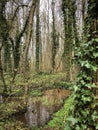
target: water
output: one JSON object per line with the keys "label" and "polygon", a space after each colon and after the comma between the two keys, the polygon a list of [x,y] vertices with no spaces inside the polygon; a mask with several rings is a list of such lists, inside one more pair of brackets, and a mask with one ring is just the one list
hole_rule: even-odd
{"label": "water", "polygon": [[32,101],[30,97],[28,100],[28,107],[27,111],[25,115],[25,118],[29,128],[31,128],[33,123],[34,124],[35,124],[34,121],[34,117],[35,117],[33,109],[33,105],[35,104],[32,104]]}
{"label": "water", "polygon": [[41,96],[43,97],[37,99],[35,98],[29,97],[28,100],[28,105],[27,112],[25,114],[25,119],[28,127],[31,128],[32,128],[32,126],[40,127],[41,126],[45,125],[50,119],[53,113],[59,110],[63,103],[63,100],[67,98],[69,96],[69,92],[68,90],[64,90],[56,89],[54,90],[49,90],[45,91],[44,96]]}
{"label": "water", "polygon": [[3,97],[4,96],[0,95],[0,104],[4,103],[3,102]]}
{"label": "water", "polygon": [[[64,102],[64,101],[70,94],[69,90],[61,89],[51,89],[53,90],[48,90],[44,91],[43,96],[37,97],[32,97],[34,96],[28,97],[25,99],[27,103],[27,108],[26,112],[21,113],[21,112],[16,115],[15,114],[15,119],[22,122],[22,123],[29,128],[32,128],[32,126],[38,127],[43,126],[49,122],[49,121],[52,117],[53,113],[59,110],[62,106]],[[17,99],[18,102],[21,102],[22,105],[22,100]],[[0,98],[1,102],[2,102],[2,97]],[[15,99],[11,99],[15,101],[16,101],[16,97]]]}

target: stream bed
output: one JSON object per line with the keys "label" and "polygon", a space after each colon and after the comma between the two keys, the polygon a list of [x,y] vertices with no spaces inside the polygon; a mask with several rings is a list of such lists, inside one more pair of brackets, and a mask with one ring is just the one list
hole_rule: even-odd
{"label": "stream bed", "polygon": [[[14,120],[22,122],[24,125],[30,129],[30,128],[35,127],[39,128],[39,127],[43,126],[49,122],[52,118],[53,113],[59,110],[62,106],[67,97],[70,95],[70,91],[69,90],[61,89],[49,89],[51,90],[46,90],[44,91],[42,96],[35,97],[31,96],[27,96],[25,99],[26,105],[26,111],[22,112],[17,112],[19,113],[14,114],[13,118]],[[17,101],[14,97],[14,99],[10,99],[11,102],[12,100],[15,104],[16,101],[21,102],[21,106],[22,105],[22,101],[17,99]],[[2,100],[1,98],[1,102],[2,104]]]}
{"label": "stream bed", "polygon": [[[23,116],[22,114],[20,118],[20,116],[15,117],[18,119],[16,120],[20,120],[23,121],[30,129],[33,126],[39,127],[44,125],[52,118],[52,114],[57,111],[62,107],[63,103],[64,100],[68,97],[70,93],[69,90],[55,89],[51,90],[47,90],[45,91],[43,96],[39,97],[28,97],[27,102],[28,105],[26,113],[25,112]],[[23,119],[24,117],[24,121]]]}

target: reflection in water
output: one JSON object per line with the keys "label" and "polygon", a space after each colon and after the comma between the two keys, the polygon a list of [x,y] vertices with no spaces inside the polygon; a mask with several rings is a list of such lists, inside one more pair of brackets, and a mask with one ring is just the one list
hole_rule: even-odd
{"label": "reflection in water", "polygon": [[47,124],[47,122],[49,119],[50,118],[49,109],[48,110],[45,106],[44,107],[40,101],[38,101],[32,104],[31,99],[32,98],[28,99],[31,100],[27,103],[29,103],[28,109],[26,113],[25,114],[26,121],[29,128],[31,128],[33,126],[39,126],[37,127],[44,125],[46,122]]}
{"label": "reflection in water", "polygon": [[39,127],[45,125],[50,119],[52,114],[56,111],[61,107],[63,102],[62,103],[63,99],[64,99],[68,97],[70,93],[69,92],[68,90],[59,90],[56,89],[52,90],[48,90],[46,91],[44,96],[43,96],[39,99],[38,100],[34,100],[32,97],[28,98],[28,108],[26,114],[25,112],[25,116],[26,122],[29,128],[33,127],[31,126],[35,126]]}
{"label": "reflection in water", "polygon": [[27,111],[25,115],[26,121],[29,127],[32,127],[32,124],[34,124],[33,119],[34,121],[34,117],[33,108],[32,99],[30,97],[28,100],[28,106],[29,104]]}
{"label": "reflection in water", "polygon": [[0,95],[0,104],[4,103],[3,102],[3,97],[4,96]]}

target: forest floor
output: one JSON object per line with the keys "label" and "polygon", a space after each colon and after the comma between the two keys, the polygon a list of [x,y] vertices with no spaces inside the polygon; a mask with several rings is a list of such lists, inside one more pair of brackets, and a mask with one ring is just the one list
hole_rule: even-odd
{"label": "forest floor", "polygon": [[[13,115],[20,113],[20,112],[23,113],[27,111],[27,101],[26,99],[31,96],[36,99],[40,98],[39,97],[43,98],[42,97],[45,93],[46,92],[51,90],[60,89],[60,90],[65,89],[65,90],[69,89],[71,90],[72,83],[67,83],[65,80],[65,73],[59,73],[55,74],[39,74],[31,75],[29,76],[31,77],[26,80],[23,79],[25,78],[18,74],[13,85],[12,83],[11,85],[11,77],[7,75],[5,75],[5,79],[9,90],[10,89],[11,89],[11,93],[8,94],[8,97],[4,98],[3,99],[3,103],[0,104],[0,130],[6,130],[4,129],[11,130],[28,130],[28,128],[24,126],[22,122],[17,120],[12,120]],[[52,130],[56,130],[56,129],[60,130],[64,128],[65,122],[65,117],[67,116],[69,108],[72,103],[72,97],[69,97],[65,102],[63,107],[53,116],[51,121],[46,126],[39,129],[39,128],[32,127],[32,130]],[[2,87],[0,90],[0,93],[2,93]],[[0,81],[0,86],[2,86],[2,84]],[[61,93],[63,94],[62,91]],[[13,102],[12,100],[13,98]],[[54,92],[55,94],[55,91]],[[57,127],[59,128],[56,128]]]}

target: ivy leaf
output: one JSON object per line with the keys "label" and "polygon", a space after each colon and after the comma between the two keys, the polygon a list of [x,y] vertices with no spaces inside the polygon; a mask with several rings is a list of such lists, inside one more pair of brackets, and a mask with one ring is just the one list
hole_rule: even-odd
{"label": "ivy leaf", "polygon": [[86,97],[82,96],[82,100],[84,103],[92,101],[91,100],[91,98],[90,97]]}
{"label": "ivy leaf", "polygon": [[71,117],[67,118],[67,121],[71,121],[73,125],[77,123],[77,121],[74,117],[70,116]]}
{"label": "ivy leaf", "polygon": [[80,61],[80,63],[82,67],[86,65],[85,64],[88,62],[84,61]]}
{"label": "ivy leaf", "polygon": [[96,129],[97,130],[98,130],[98,124],[97,122]]}
{"label": "ivy leaf", "polygon": [[90,67],[90,63],[88,61],[85,65],[85,67],[89,69]]}
{"label": "ivy leaf", "polygon": [[97,58],[98,56],[98,52],[94,52],[93,54],[94,58]]}
{"label": "ivy leaf", "polygon": [[94,82],[91,86],[92,88],[96,88],[96,84]]}
{"label": "ivy leaf", "polygon": [[98,119],[98,116],[96,115],[92,115],[92,119],[94,120]]}
{"label": "ivy leaf", "polygon": [[69,124],[66,124],[66,126],[64,130],[71,130]]}
{"label": "ivy leaf", "polygon": [[94,34],[97,32],[95,31],[91,32]]}
{"label": "ivy leaf", "polygon": [[98,42],[98,38],[95,38],[95,41]]}
{"label": "ivy leaf", "polygon": [[95,72],[97,71],[97,67],[93,65],[91,65],[91,69]]}
{"label": "ivy leaf", "polygon": [[73,86],[75,93],[78,89],[78,86],[76,85]]}
{"label": "ivy leaf", "polygon": [[96,111],[94,111],[94,113],[92,115],[92,119],[94,120],[98,119],[98,116]]}

